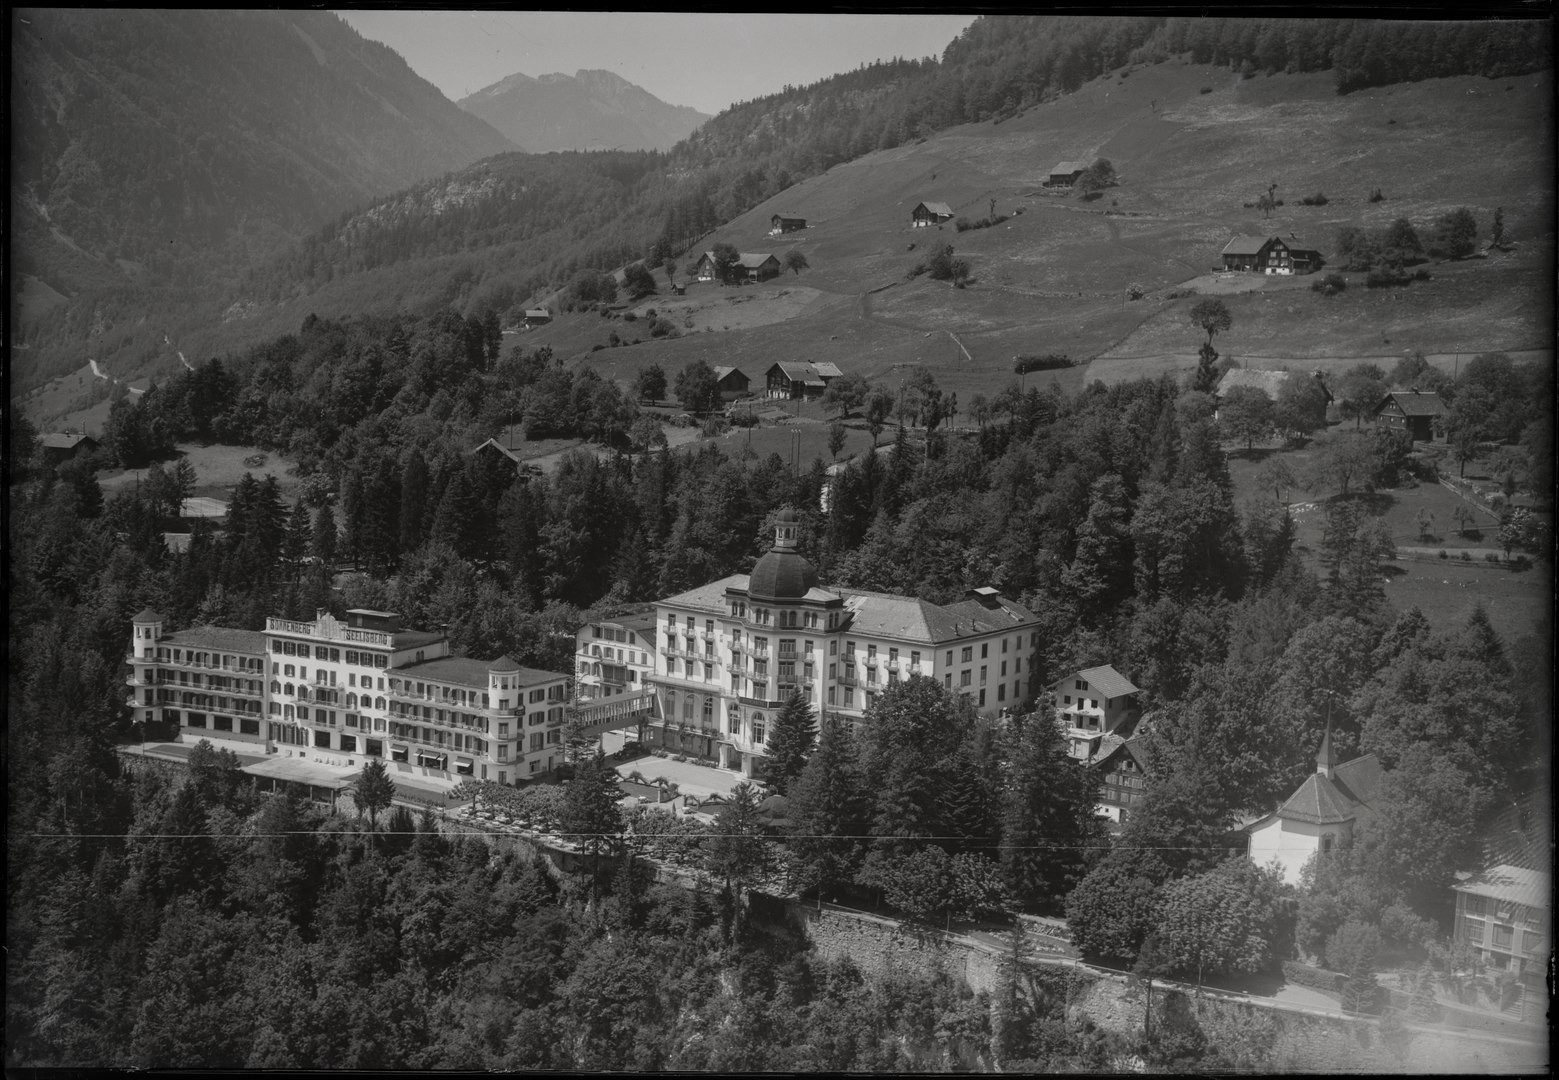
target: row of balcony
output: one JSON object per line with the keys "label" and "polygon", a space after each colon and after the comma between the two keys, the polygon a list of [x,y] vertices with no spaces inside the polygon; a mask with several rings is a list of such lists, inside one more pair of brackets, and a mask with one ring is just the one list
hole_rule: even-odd
{"label": "row of balcony", "polygon": [[224,663],[220,661],[197,663],[192,660],[172,660],[169,656],[147,657],[138,657],[132,652],[124,657],[124,663],[131,666],[145,667],[150,666],[169,666],[184,669],[204,671],[225,671],[240,675],[259,675],[264,673],[264,662],[258,658],[250,661]]}

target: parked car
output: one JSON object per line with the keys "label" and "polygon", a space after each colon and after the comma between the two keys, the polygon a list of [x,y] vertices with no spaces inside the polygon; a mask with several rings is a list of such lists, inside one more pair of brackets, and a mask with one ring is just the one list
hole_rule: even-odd
{"label": "parked car", "polygon": [[629,760],[640,756],[645,752],[642,743],[637,740],[628,740],[613,756],[618,760]]}

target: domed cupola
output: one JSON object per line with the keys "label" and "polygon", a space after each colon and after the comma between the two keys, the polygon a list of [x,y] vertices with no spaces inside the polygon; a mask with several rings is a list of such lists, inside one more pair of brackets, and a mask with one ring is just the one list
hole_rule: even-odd
{"label": "domed cupola", "polygon": [[793,509],[787,508],[779,512],[776,521],[774,547],[759,559],[750,576],[748,591],[749,598],[758,601],[778,602],[802,599],[817,583],[817,569],[796,550],[798,541],[798,516]]}

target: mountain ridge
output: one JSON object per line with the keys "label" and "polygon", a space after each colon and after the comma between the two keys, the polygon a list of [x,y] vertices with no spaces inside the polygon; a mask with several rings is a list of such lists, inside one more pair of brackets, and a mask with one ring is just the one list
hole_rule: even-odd
{"label": "mountain ridge", "polygon": [[556,71],[537,76],[515,73],[458,101],[459,108],[482,118],[516,144],[534,153],[574,150],[668,150],[711,118],[690,107],[669,104],[623,77],[605,69],[581,69],[572,76]]}

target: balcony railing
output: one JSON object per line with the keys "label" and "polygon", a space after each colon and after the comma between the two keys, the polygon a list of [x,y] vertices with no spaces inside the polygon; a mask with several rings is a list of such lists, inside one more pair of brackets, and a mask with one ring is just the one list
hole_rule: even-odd
{"label": "balcony railing", "polygon": [[788,699],[770,699],[750,697],[738,695],[738,700],[742,705],[755,708],[776,709],[783,707]]}
{"label": "balcony railing", "polygon": [[858,685],[857,677],[852,673],[846,673],[839,676],[839,682],[843,685],[849,687],[854,687]]}

